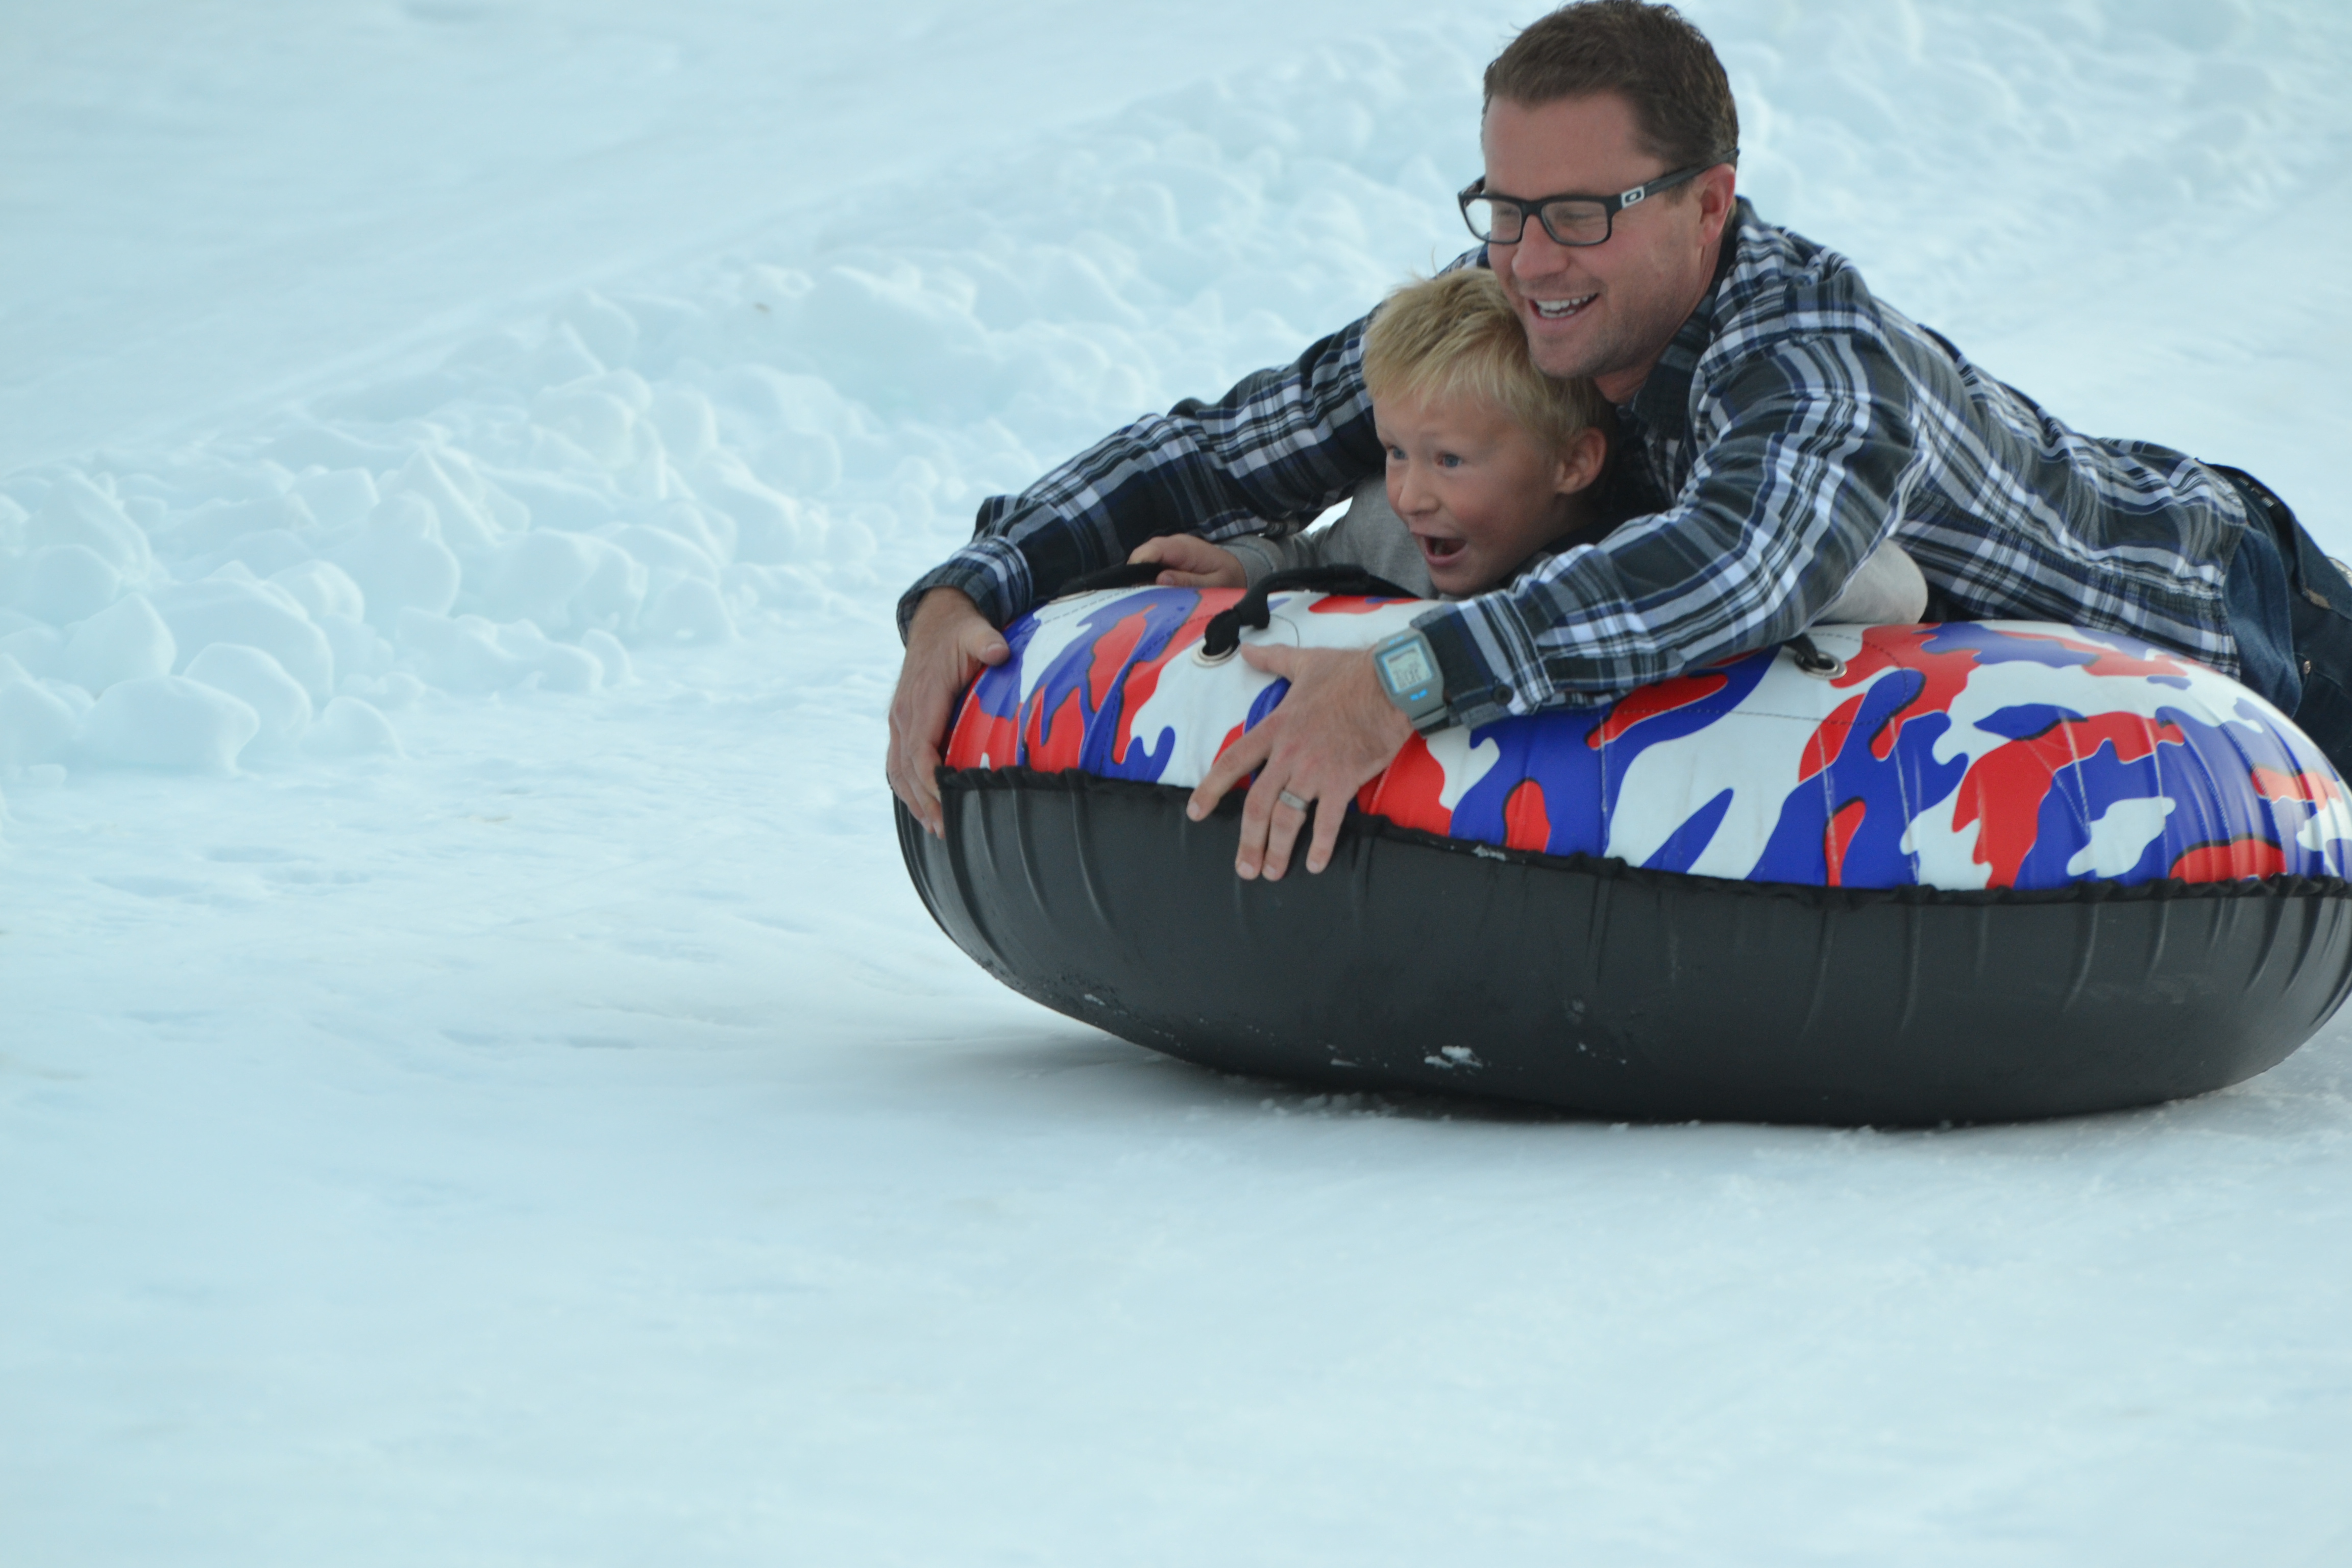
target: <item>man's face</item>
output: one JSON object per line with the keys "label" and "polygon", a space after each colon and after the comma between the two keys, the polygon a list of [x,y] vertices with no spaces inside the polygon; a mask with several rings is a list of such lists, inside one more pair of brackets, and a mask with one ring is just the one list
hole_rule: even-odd
{"label": "man's face", "polygon": [[1501,408],[1475,396],[1431,397],[1398,395],[1374,400],[1375,426],[1387,450],[1386,481],[1389,500],[1417,542],[1436,592],[1464,596],[1497,586],[1534,552],[1566,534],[1575,521],[1569,499],[1598,475],[1606,440],[1595,430],[1583,431],[1568,454],[1551,451]]}
{"label": "man's face", "polygon": [[[1617,213],[1611,238],[1597,247],[1561,247],[1532,219],[1518,242],[1488,249],[1493,269],[1520,315],[1536,364],[1555,377],[1591,376],[1612,402],[1629,402],[1713,278],[1715,245],[1733,204],[1733,171],[1719,165],[1672,193]],[[1617,93],[1604,93],[1529,106],[1498,99],[1488,107],[1481,131],[1487,191],[1531,200],[1559,195],[1614,195],[1670,172],[1656,156],[1641,149],[1633,108]]]}

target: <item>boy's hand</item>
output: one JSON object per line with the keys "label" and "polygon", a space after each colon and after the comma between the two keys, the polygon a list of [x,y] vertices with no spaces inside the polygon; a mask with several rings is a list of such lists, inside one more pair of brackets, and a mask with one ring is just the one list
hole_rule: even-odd
{"label": "boy's hand", "polygon": [[1011,655],[1008,644],[963,592],[950,588],[935,588],[924,595],[909,626],[902,669],[890,705],[886,774],[894,793],[933,836],[943,836],[943,821],[936,777],[952,705],[982,668],[1001,664]]}
{"label": "boy's hand", "polygon": [[1307,871],[1318,874],[1328,865],[1342,818],[1360,786],[1389,766],[1413,733],[1411,723],[1381,689],[1370,651],[1245,646],[1241,654],[1255,668],[1289,679],[1292,687],[1271,714],[1226,750],[1189,798],[1187,816],[1200,821],[1235,784],[1255,770],[1258,775],[1246,798],[1235,870],[1240,878],[1278,879],[1284,875],[1307,813],[1280,798],[1286,794],[1315,807],[1314,831],[1306,861]]}
{"label": "boy's hand", "polygon": [[1238,556],[1193,534],[1176,534],[1152,538],[1136,548],[1129,559],[1130,563],[1157,563],[1166,567],[1155,580],[1158,585],[1205,588],[1246,588],[1246,571]]}

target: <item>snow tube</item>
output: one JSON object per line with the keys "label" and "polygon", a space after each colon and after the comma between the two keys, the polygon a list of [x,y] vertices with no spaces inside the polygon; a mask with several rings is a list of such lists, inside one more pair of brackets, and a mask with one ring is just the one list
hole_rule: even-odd
{"label": "snow tube", "polygon": [[[1027,996],[1139,1044],[1213,1068],[1340,1087],[1466,1091],[1624,1118],[1913,1124],[2023,1119],[2144,1105],[2236,1083],[2281,1061],[2330,1017],[2352,985],[2352,800],[2326,758],[2277,710],[2213,670],[2121,636],[2027,622],[1814,628],[1812,658],[1765,650],[1641,689],[1605,708],[1558,710],[1418,738],[1360,795],[1327,872],[1245,884],[1231,871],[1239,795],[1201,825],[1184,819],[1182,800],[1223,746],[1270,712],[1287,686],[1237,659],[1203,660],[1203,630],[1241,595],[1146,586],[1060,599],[1007,629],[1013,658],[980,678],[958,710],[940,776],[948,834],[935,840],[899,810],[900,844],[915,884],[945,932],[993,975]],[[1423,602],[1300,593],[1275,595],[1256,641],[1363,647],[1410,623]]]}

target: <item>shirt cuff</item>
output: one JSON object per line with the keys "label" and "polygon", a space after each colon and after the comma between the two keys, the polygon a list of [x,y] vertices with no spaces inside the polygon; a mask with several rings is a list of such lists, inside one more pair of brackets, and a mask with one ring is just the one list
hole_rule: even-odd
{"label": "shirt cuff", "polygon": [[946,562],[917,580],[898,600],[896,619],[903,644],[921,598],[934,588],[950,587],[964,592],[992,626],[1001,628],[1033,605],[1034,589],[1027,561],[1015,545],[1000,538],[978,539],[958,549]]}
{"label": "shirt cuff", "polygon": [[1275,542],[1261,534],[1250,534],[1221,541],[1220,545],[1236,557],[1244,568],[1246,585],[1255,586],[1265,577],[1296,563],[1288,559]]}
{"label": "shirt cuff", "polygon": [[1486,660],[1469,625],[1469,618],[1458,605],[1447,605],[1417,616],[1412,625],[1427,638],[1440,669],[1447,716],[1456,724],[1475,726],[1513,716],[1515,693]]}

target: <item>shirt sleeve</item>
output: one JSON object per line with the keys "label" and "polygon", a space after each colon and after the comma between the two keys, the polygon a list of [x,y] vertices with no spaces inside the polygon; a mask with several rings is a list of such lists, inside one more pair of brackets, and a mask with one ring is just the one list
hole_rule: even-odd
{"label": "shirt sleeve", "polygon": [[1281,535],[1259,533],[1224,539],[1223,545],[1242,562],[1247,584],[1253,586],[1276,572],[1324,564],[1322,554],[1323,539],[1316,531]]}
{"label": "shirt sleeve", "polygon": [[1124,560],[1133,548],[1153,536],[1189,531],[1217,540],[1277,524],[1308,522],[1382,463],[1361,370],[1362,336],[1368,317],[1311,344],[1293,364],[1255,373],[1213,404],[1188,399],[1169,412],[1138,420],[1055,468],[1016,497],[992,497],[980,508],[973,540],[909,587],[898,606],[902,639],[920,596],[937,586],[964,591],[992,624],[1002,626],[1074,577]]}
{"label": "shirt sleeve", "polygon": [[1625,522],[1600,543],[1576,547],[1543,562],[1507,587],[1433,610],[1415,621],[1437,654],[1452,717],[1474,724],[1561,704],[1592,705],[1699,666],[1781,642],[1809,626],[1885,537],[1920,469],[1907,384],[1885,346],[1848,333],[1782,341],[1709,379],[1696,395],[1691,430],[1698,447],[1688,479],[1666,510]]}

